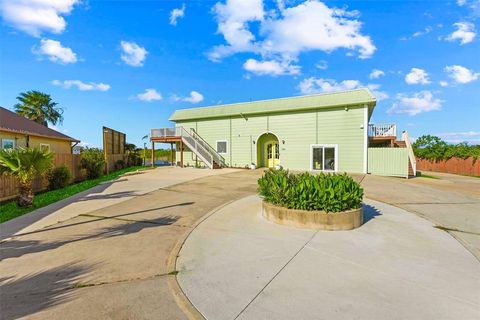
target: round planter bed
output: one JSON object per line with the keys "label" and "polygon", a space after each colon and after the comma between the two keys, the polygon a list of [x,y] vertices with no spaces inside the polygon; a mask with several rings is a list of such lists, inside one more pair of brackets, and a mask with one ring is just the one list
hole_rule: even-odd
{"label": "round planter bed", "polygon": [[290,209],[274,205],[264,201],[262,203],[262,214],[266,219],[275,223],[285,225],[303,228],[326,230],[334,231],[337,230],[349,230],[357,228],[363,224],[363,209],[361,208],[341,212],[331,213],[327,213],[323,211],[313,211]]}

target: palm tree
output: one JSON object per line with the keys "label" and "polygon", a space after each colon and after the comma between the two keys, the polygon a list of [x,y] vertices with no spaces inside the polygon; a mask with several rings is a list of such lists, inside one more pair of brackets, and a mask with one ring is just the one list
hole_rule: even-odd
{"label": "palm tree", "polygon": [[54,125],[63,122],[63,109],[56,107],[58,103],[52,101],[50,95],[37,91],[29,91],[25,93],[21,93],[17,98],[20,102],[14,106],[16,113],[17,113],[31,120],[48,127],[48,122]]}
{"label": "palm tree", "polygon": [[37,148],[21,148],[17,149],[12,149],[0,150],[0,174],[9,174],[17,177],[19,182],[19,196],[17,200],[18,207],[27,207],[31,205],[33,201],[33,195],[32,186],[34,178],[39,175],[42,176],[52,167],[53,161],[53,154],[47,151],[42,151]]}

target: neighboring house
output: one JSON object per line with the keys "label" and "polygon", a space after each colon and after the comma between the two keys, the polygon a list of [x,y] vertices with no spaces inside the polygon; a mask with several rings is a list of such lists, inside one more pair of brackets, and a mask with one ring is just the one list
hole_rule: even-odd
{"label": "neighboring house", "polygon": [[39,148],[50,151],[57,154],[72,154],[72,148],[80,141],[71,137],[35,122],[2,107],[0,107],[0,148],[5,149],[23,147]]}
{"label": "neighboring house", "polygon": [[[322,94],[240,103],[216,106],[177,110],[169,119],[177,124],[175,128],[152,129],[151,135],[152,149],[155,142],[177,144],[177,157],[182,165],[196,165],[200,162],[211,168],[224,166],[237,167],[274,167],[278,165],[291,170],[298,170],[365,173],[369,172],[369,143],[381,147],[407,147],[396,140],[396,126],[392,124],[377,126],[368,124],[376,104],[376,99],[367,88],[361,89]],[[405,149],[398,157],[403,170],[408,167],[408,157]]]}

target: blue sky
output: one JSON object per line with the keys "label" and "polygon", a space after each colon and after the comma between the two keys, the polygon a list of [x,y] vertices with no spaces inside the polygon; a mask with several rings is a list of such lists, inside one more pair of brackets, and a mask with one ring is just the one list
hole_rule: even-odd
{"label": "blue sky", "polygon": [[413,138],[425,134],[436,134],[451,142],[480,143],[480,43],[477,31],[480,25],[480,0],[436,1],[265,1],[258,0],[226,1],[161,1],[0,0],[1,25],[0,30],[0,105],[12,109],[18,93],[30,90],[39,90],[50,94],[65,110],[65,122],[57,128],[91,146],[101,146],[101,125],[125,132],[129,142],[142,145],[141,137],[148,133],[150,128],[169,126],[168,118],[175,109],[324,92],[369,86],[379,100],[371,123],[397,123],[399,130],[408,130]]}

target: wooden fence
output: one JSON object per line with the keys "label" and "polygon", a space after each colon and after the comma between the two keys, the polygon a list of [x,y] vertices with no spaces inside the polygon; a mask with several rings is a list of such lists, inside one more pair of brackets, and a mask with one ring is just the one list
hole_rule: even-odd
{"label": "wooden fence", "polygon": [[404,177],[408,177],[409,173],[409,163],[408,152],[407,148],[368,148],[368,172],[375,175],[392,176]]}
{"label": "wooden fence", "polygon": [[[79,170],[80,155],[70,154],[54,154],[54,166],[65,165],[70,171],[74,180],[80,177],[80,168]],[[0,178],[0,201],[3,201],[14,198],[18,195],[18,188],[19,186],[16,177],[3,175]],[[45,190],[48,186],[48,183],[45,178],[38,177],[34,180],[33,187],[33,191],[37,192]]]}
{"label": "wooden fence", "polygon": [[422,170],[440,172],[458,174],[476,176],[480,176],[480,158],[476,161],[471,157],[466,159],[457,158],[453,158],[446,160],[442,160],[436,161],[417,158],[417,170]]}

